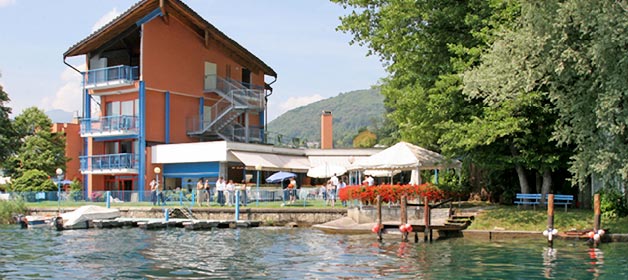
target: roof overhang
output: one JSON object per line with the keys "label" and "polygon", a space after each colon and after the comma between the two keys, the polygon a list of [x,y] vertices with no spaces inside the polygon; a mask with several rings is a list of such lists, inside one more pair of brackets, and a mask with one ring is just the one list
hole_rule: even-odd
{"label": "roof overhang", "polygon": [[277,73],[269,66],[238,43],[226,35],[199,15],[185,4],[179,0],[142,0],[134,5],[122,14],[101,28],[68,49],[64,54],[64,58],[80,55],[84,55],[94,51],[120,34],[133,25],[142,24],[158,16],[175,16],[188,26],[207,42],[210,38],[232,51],[238,56],[258,67],[267,75],[277,77]]}
{"label": "roof overhang", "polygon": [[250,152],[238,151],[229,151],[244,164],[247,169],[254,170],[259,166],[262,170],[279,171],[307,172],[310,167],[309,162],[306,157],[302,156],[282,155]]}

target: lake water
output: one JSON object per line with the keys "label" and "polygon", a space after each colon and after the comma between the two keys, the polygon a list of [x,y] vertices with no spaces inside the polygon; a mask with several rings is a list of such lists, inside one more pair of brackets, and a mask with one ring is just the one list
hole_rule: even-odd
{"label": "lake water", "polygon": [[166,279],[333,279],[384,278],[421,279],[536,279],[547,278],[570,279],[628,279],[628,243],[604,243],[597,249],[592,249],[583,241],[556,241],[554,251],[547,250],[545,239],[510,240],[502,242],[489,242],[459,238],[425,243],[401,243],[397,235],[386,235],[384,242],[378,242],[375,235],[349,235],[327,234],[314,229],[294,228],[219,229],[211,231],[188,231],[176,228],[165,230],[149,231],[138,229],[95,229],[57,232],[45,229],[24,230],[13,225],[0,227],[0,278],[9,279],[127,279],[131,278]]}

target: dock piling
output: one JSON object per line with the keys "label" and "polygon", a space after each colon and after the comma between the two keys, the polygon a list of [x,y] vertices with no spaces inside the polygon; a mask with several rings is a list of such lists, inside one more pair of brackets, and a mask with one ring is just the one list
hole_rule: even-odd
{"label": "dock piling", "polygon": [[429,201],[427,197],[424,197],[424,219],[425,223],[424,238],[424,242],[427,242],[429,236],[429,240],[432,241],[432,236],[430,226],[430,212]]}
{"label": "dock piling", "polygon": [[554,194],[548,194],[547,200],[548,206],[547,212],[548,214],[548,218],[547,222],[548,224],[547,229],[543,233],[548,239],[548,247],[552,248],[553,246],[553,237],[557,232],[554,228]]}
{"label": "dock piling", "polygon": [[382,241],[382,233],[383,229],[382,222],[382,205],[381,196],[379,195],[378,194],[376,198],[377,208],[377,224],[378,232],[377,230],[378,240]]}
{"label": "dock piling", "polygon": [[601,227],[601,213],[600,198],[600,194],[595,194],[594,197],[594,226],[593,230],[594,234],[593,242],[594,246],[598,247],[603,231],[600,231]]}
{"label": "dock piling", "polygon": [[402,238],[402,242],[407,242],[408,240],[408,230],[404,228],[408,222],[407,211],[407,198],[405,195],[401,197],[400,213],[401,221],[400,228],[404,229],[401,233]]}

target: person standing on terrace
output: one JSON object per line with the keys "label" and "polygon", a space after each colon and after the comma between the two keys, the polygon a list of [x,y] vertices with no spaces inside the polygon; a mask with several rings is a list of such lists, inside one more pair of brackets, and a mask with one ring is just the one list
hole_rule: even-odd
{"label": "person standing on terrace", "polygon": [[216,183],[217,197],[217,202],[221,205],[219,206],[224,206],[225,202],[225,198],[224,193],[226,186],[226,182],[225,182],[223,177],[221,175]]}
{"label": "person standing on terrace", "polygon": [[196,203],[200,206],[202,206],[204,191],[203,178],[199,178],[196,185]]}

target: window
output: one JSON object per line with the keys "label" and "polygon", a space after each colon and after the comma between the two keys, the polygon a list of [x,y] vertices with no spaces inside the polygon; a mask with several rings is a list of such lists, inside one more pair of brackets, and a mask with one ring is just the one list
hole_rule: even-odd
{"label": "window", "polygon": [[106,116],[118,116],[122,115],[131,116],[137,116],[139,113],[139,99],[123,101],[122,102],[118,101],[106,102]]}

